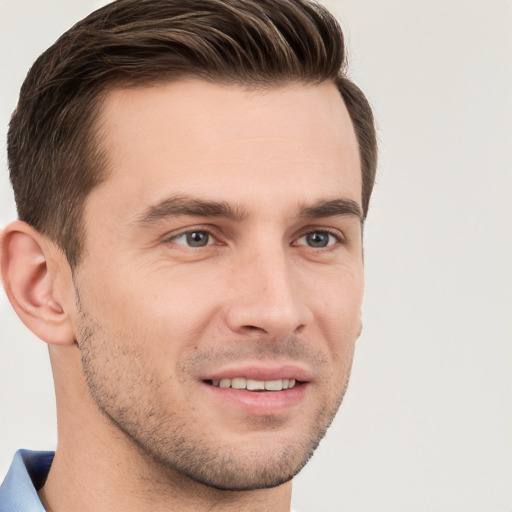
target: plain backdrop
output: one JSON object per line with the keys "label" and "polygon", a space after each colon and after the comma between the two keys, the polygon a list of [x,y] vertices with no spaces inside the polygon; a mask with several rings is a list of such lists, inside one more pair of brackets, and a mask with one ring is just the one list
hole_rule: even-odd
{"label": "plain backdrop", "polygon": [[[364,333],[358,342],[350,386],[339,415],[313,459],[294,482],[294,506],[301,512],[508,512],[512,511],[511,375],[512,247],[512,1],[506,0],[333,0],[325,2],[336,14],[346,32],[352,76],[368,95],[377,116],[381,149],[378,179],[365,232],[367,286],[364,309]],[[1,292],[0,303],[0,480],[4,475],[17,448],[50,449],[56,446],[56,432],[53,387],[46,347],[21,324]],[[0,127],[2,142],[0,161],[0,227],[16,217],[7,172],[4,137],[22,80],[33,60],[70,25],[104,2],[88,0],[0,0]]]}

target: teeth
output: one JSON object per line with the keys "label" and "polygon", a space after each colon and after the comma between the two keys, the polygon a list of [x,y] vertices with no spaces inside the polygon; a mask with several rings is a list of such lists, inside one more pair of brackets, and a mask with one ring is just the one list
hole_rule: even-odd
{"label": "teeth", "polygon": [[264,390],[265,388],[265,383],[264,381],[260,381],[249,379],[247,379],[247,389],[250,390]]}
{"label": "teeth", "polygon": [[271,381],[266,381],[265,384],[265,388],[266,390],[275,391],[279,391],[283,389],[283,381],[281,380],[275,380]]}
{"label": "teeth", "polygon": [[235,378],[231,380],[231,387],[235,389],[246,389],[247,381],[245,378]]}
{"label": "teeth", "polygon": [[239,378],[228,379],[212,380],[212,385],[218,387],[222,388],[245,389],[252,391],[258,391],[262,390],[273,391],[279,391],[293,388],[296,383],[296,379],[281,379],[266,381],[260,381],[252,379],[247,379],[243,377],[237,377]]}

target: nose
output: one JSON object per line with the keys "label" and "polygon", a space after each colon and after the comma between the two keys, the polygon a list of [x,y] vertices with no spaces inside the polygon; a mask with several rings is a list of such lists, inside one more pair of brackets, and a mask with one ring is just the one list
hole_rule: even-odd
{"label": "nose", "polygon": [[281,249],[272,251],[268,250],[255,251],[245,257],[232,269],[230,297],[226,313],[226,322],[230,330],[239,334],[263,334],[271,338],[276,339],[299,333],[309,321],[311,314],[304,300],[307,292],[301,284],[298,273],[294,271],[293,264],[286,255],[285,250]]}

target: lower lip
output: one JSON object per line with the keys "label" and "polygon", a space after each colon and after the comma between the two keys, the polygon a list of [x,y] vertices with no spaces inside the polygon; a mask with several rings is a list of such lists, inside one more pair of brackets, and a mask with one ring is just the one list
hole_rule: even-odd
{"label": "lower lip", "polygon": [[228,388],[222,388],[205,383],[204,384],[217,400],[221,400],[231,406],[240,408],[245,412],[249,414],[261,416],[274,415],[288,411],[289,409],[298,406],[304,399],[309,383],[297,383],[294,388],[280,391],[251,391]]}

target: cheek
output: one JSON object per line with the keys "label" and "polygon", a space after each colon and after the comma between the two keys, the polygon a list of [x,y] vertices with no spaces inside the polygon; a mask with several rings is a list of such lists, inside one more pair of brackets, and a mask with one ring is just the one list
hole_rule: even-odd
{"label": "cheek", "polygon": [[125,343],[135,346],[144,347],[144,356],[164,379],[179,373],[180,361],[187,358],[201,347],[202,340],[212,333],[212,326],[216,324],[220,302],[218,290],[199,276],[178,276],[176,272],[160,272],[133,279],[127,287],[121,282],[118,287],[110,291],[108,303],[104,304],[105,308],[103,312],[97,310],[112,329],[124,331]]}
{"label": "cheek", "polygon": [[193,323],[198,317],[192,313],[205,304],[205,297],[213,298],[214,286],[210,283],[206,283],[204,277],[191,272],[178,272],[176,268],[159,268],[164,266],[153,265],[151,270],[131,264],[123,265],[113,265],[98,272],[81,279],[89,295],[88,302],[98,315],[114,319],[118,325],[125,320],[128,324],[136,324],[143,321],[145,326],[151,326],[157,318],[164,327],[167,323],[180,322],[187,319]]}
{"label": "cheek", "polygon": [[345,326],[345,330],[352,325],[360,326],[360,319],[362,302],[364,293],[364,277],[362,267],[353,267],[336,270],[330,273],[325,279],[314,282],[308,286],[309,294],[317,314],[326,321],[340,327]]}
{"label": "cheek", "polygon": [[320,330],[320,335],[325,339],[333,361],[337,365],[350,365],[354,351],[355,343],[361,332],[361,309],[364,292],[364,281],[362,267],[333,273],[328,280],[323,281],[323,286],[310,287],[310,294],[315,320],[314,328]]}

